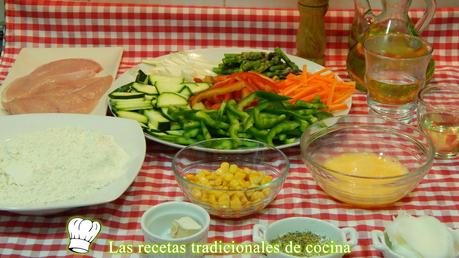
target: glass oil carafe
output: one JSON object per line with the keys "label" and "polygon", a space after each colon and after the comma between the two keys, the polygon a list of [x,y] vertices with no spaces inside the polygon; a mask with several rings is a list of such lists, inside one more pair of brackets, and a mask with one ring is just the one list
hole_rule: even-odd
{"label": "glass oil carafe", "polygon": [[[349,52],[347,58],[347,70],[352,80],[356,81],[357,87],[360,91],[366,92],[366,88],[364,82],[365,64],[365,60],[363,44],[364,40],[369,36],[378,34],[403,33],[419,36],[420,32],[427,27],[435,12],[436,4],[435,0],[425,0],[426,8],[423,17],[414,25],[408,15],[408,11],[412,0],[381,0],[382,4],[382,11],[377,15],[374,14],[369,0],[354,0],[355,14],[349,38]],[[432,58],[426,72],[427,81],[432,77],[434,69],[434,62]]]}

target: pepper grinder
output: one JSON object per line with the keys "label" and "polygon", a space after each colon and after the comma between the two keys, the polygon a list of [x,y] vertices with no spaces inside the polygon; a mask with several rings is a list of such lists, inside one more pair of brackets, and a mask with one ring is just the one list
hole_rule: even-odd
{"label": "pepper grinder", "polygon": [[326,40],[324,18],[328,8],[328,0],[298,0],[298,7],[300,14],[300,21],[296,39],[297,55],[306,59],[310,60],[319,64],[324,65],[325,61],[325,54]]}

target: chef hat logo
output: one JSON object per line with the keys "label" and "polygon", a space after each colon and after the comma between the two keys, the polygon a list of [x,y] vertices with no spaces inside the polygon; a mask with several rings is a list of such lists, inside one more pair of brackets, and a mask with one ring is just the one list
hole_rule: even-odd
{"label": "chef hat logo", "polygon": [[92,242],[96,237],[100,231],[101,227],[100,223],[96,221],[92,221],[88,219],[84,219],[79,217],[75,217],[70,220],[67,227],[69,235],[69,240],[70,240],[68,248],[71,251],[77,253],[86,253],[89,251],[89,247]]}

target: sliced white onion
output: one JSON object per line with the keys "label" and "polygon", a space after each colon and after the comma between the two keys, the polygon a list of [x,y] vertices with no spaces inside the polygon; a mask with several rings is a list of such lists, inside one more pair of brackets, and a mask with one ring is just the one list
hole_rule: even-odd
{"label": "sliced white onion", "polygon": [[192,53],[181,52],[177,52],[166,56],[153,59],[143,60],[143,63],[148,64],[152,66],[150,73],[153,74],[163,75],[167,76],[184,77],[185,80],[189,81],[193,81],[193,78],[197,77],[201,78],[207,75],[215,75],[212,70],[215,65],[199,56],[195,55]]}
{"label": "sliced white onion", "polygon": [[459,234],[455,237],[445,224],[441,223],[438,219],[428,216],[415,217],[405,214],[401,214],[393,221],[386,225],[386,232],[392,244],[391,250],[407,258],[448,258],[455,257],[457,253],[455,246],[459,245]]}

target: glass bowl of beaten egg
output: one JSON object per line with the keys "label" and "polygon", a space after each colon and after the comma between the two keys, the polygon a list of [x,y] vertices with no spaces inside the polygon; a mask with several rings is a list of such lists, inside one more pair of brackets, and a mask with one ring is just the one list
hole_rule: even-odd
{"label": "glass bowl of beaten egg", "polygon": [[434,156],[432,142],[423,132],[416,128],[398,121],[385,119],[380,117],[368,115],[350,115],[348,116],[327,118],[309,127],[303,134],[300,142],[302,158],[316,182],[324,191],[337,200],[359,207],[369,207],[388,206],[401,199],[413,190],[430,170]]}
{"label": "glass bowl of beaten egg", "polygon": [[246,139],[221,138],[203,141],[188,146],[180,150],[173,159],[172,166],[177,181],[185,196],[192,202],[199,205],[205,209],[212,215],[224,218],[240,218],[261,211],[275,198],[281,189],[287,175],[289,167],[289,160],[283,152],[262,142]]}

